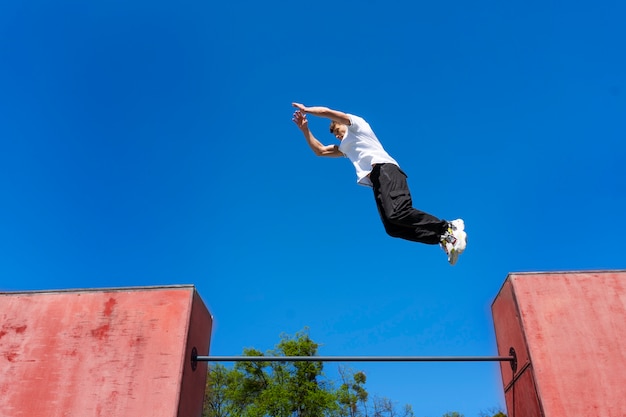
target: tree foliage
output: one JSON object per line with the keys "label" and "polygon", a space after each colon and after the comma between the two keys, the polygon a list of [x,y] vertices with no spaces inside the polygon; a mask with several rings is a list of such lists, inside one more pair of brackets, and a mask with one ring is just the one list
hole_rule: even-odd
{"label": "tree foliage", "polygon": [[355,373],[350,368],[340,367],[339,372],[341,380],[341,384],[336,393],[337,399],[342,411],[341,415],[349,417],[361,417],[362,413],[360,410],[366,409],[369,394],[365,389],[366,377],[365,373],[360,371]]}
{"label": "tree foliage", "polygon": [[[259,362],[238,362],[232,370],[227,370],[223,365],[210,366],[205,396],[204,417],[312,417],[339,416],[340,406],[332,386],[323,377],[323,362]],[[306,331],[302,331],[291,337],[283,335],[280,342],[273,351],[268,352],[268,356],[316,356],[318,352],[318,345],[310,339]],[[244,349],[244,356],[264,356],[263,352],[253,349]]]}

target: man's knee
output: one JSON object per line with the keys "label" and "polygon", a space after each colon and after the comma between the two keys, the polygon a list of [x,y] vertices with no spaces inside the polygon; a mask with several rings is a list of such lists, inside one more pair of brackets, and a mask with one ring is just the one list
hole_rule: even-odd
{"label": "man's knee", "polygon": [[406,233],[405,231],[400,228],[396,227],[395,226],[390,224],[391,225],[385,225],[385,230],[388,235],[395,238],[403,238]]}

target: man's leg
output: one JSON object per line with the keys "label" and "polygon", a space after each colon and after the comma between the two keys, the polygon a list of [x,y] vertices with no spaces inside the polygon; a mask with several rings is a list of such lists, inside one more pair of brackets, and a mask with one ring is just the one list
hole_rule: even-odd
{"label": "man's leg", "polygon": [[438,244],[448,226],[447,222],[429,214],[413,208],[411,196],[405,174],[395,164],[376,164],[370,175],[373,186],[374,194],[379,213],[386,231],[389,235],[412,241],[429,244]]}

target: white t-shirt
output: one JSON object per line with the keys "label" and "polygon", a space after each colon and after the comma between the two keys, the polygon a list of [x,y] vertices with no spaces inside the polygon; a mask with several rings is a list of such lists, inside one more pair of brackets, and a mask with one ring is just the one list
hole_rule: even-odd
{"label": "white t-shirt", "polygon": [[354,115],[348,114],[351,124],[348,126],[347,131],[339,146],[339,150],[352,162],[356,170],[357,180],[358,184],[371,187],[372,184],[368,176],[372,169],[372,165],[382,163],[390,163],[399,166],[399,164],[387,153],[367,122],[362,118]]}

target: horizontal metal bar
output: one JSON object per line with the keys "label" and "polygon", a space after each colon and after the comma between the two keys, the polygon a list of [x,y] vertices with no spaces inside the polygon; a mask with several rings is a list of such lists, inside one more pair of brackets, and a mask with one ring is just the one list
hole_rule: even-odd
{"label": "horizontal metal bar", "polygon": [[517,359],[513,356],[195,356],[192,360],[204,362],[512,362]]}

